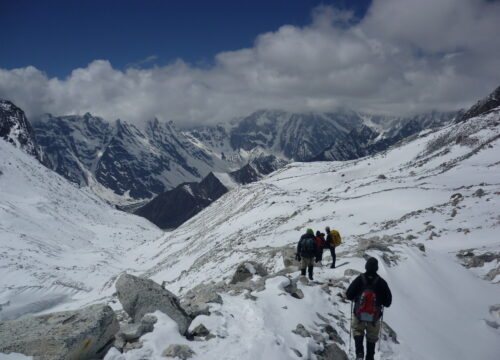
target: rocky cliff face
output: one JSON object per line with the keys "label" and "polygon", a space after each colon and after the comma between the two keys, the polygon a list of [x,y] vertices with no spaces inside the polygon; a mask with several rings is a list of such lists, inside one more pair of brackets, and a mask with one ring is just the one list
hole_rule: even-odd
{"label": "rocky cliff face", "polygon": [[202,175],[218,168],[219,164],[208,154],[197,147],[170,123],[163,124],[156,120],[147,123],[143,129],[119,120],[112,124],[86,113],[84,116],[72,116],[54,117],[50,115],[34,124],[35,130],[39,137],[41,145],[48,154],[53,164],[53,169],[71,181],[84,186],[95,181],[119,195],[125,195],[134,199],[149,198],[170,189],[183,182],[201,179]]}
{"label": "rocky cliff face", "polygon": [[458,113],[456,112],[432,112],[404,118],[392,117],[383,117],[377,116],[371,117],[369,122],[370,126],[363,124],[355,128],[346,135],[338,137],[333,144],[309,160],[314,161],[340,161],[351,160],[374,154],[387,149],[399,141],[415,134],[425,129],[439,127],[451,123]]}
{"label": "rocky cliff face", "polygon": [[[408,118],[373,116],[346,110],[320,114],[297,114],[281,111],[261,110],[228,124],[198,127],[181,131],[171,122],[162,123],[157,120],[150,121],[141,127],[118,120],[113,124],[93,115],[53,117],[49,115],[34,124],[34,129],[42,147],[51,160],[53,169],[71,181],[83,186],[89,186],[101,196],[115,203],[115,198],[133,201],[148,199],[173,189],[181,183],[201,181],[210,172],[232,173],[239,183],[244,184],[255,180],[269,171],[255,168],[259,166],[264,167],[265,157],[271,155],[284,161],[345,160],[358,158],[386,149],[399,140],[426,128],[441,125],[451,120],[455,114],[430,113]],[[113,193],[113,199],[103,196],[103,190]],[[270,167],[276,169],[276,163]]]}
{"label": "rocky cliff face", "polygon": [[461,116],[457,118],[457,122],[463,122],[473,117],[488,113],[490,111],[500,106],[500,85],[487,97],[479,101]]}
{"label": "rocky cliff face", "polygon": [[195,215],[229,190],[220,182],[220,180],[211,173],[198,183],[194,182],[182,184],[171,190],[165,192],[157,196],[147,204],[135,211],[135,214],[146,218],[162,229],[175,228]]}
{"label": "rocky cliff face", "polygon": [[[209,173],[200,183],[194,182],[182,184],[173,189],[163,193],[157,196],[145,205],[133,212],[146,218],[161,228],[176,228],[212,203],[226,193],[230,189],[215,174]],[[240,169],[228,174],[234,183],[244,185],[261,179],[266,175],[286,165],[286,162],[272,155],[261,156],[252,160]]]}
{"label": "rocky cliff face", "polygon": [[39,147],[32,127],[30,123],[27,119],[24,112],[10,101],[0,99],[0,137],[29,154],[35,157],[45,165],[50,165],[44,153]]}

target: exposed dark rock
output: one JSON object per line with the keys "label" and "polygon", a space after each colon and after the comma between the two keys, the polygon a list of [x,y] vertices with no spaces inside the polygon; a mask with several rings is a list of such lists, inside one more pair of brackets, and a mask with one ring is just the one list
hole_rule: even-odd
{"label": "exposed dark rock", "polygon": [[268,272],[262,264],[257,263],[253,261],[246,261],[240,264],[239,264],[231,280],[231,284],[235,284],[250,279],[255,275],[263,276],[267,276]]}
{"label": "exposed dark rock", "polygon": [[26,117],[24,111],[19,108],[10,101],[0,99],[0,139],[3,139],[38,159],[41,163],[48,167],[51,165],[49,160],[38,144],[35,134],[31,124]]}
{"label": "exposed dark rock", "polygon": [[321,360],[349,360],[348,355],[336,344],[334,343],[330,343],[332,344],[327,344],[322,351],[318,353],[318,359]]}
{"label": "exposed dark rock", "polygon": [[473,195],[474,197],[478,197],[480,198],[484,196],[485,194],[484,190],[480,188],[479,189],[475,191]]}
{"label": "exposed dark rock", "polygon": [[116,282],[116,286],[118,298],[122,305],[124,310],[128,313],[135,322],[139,322],[145,314],[154,312],[158,310],[166,314],[178,324],[180,333],[183,335],[187,332],[191,319],[180,305],[176,296],[156,283],[149,279],[141,278],[128,274],[122,274]]}
{"label": "exposed dark rock", "polygon": [[193,318],[201,314],[206,315],[210,315],[209,306],[210,303],[215,303],[222,304],[223,302],[221,296],[217,293],[225,289],[213,283],[208,284],[200,284],[190,290],[183,296],[181,301],[181,305],[189,315]]}
{"label": "exposed dark rock", "polygon": [[385,341],[390,341],[396,344],[400,344],[399,343],[397,339],[397,333],[384,321],[382,321],[381,334],[382,340]]}
{"label": "exposed dark rock", "polygon": [[303,299],[304,297],[302,290],[298,289],[297,284],[297,279],[290,279],[290,281],[289,285],[288,285],[283,288],[285,292],[286,292],[292,296],[293,297],[299,299]]}
{"label": "exposed dark rock", "polygon": [[456,122],[462,122],[466,121],[471,118],[487,113],[496,108],[500,106],[500,85],[486,98],[479,101],[461,116],[457,118]]}
{"label": "exposed dark rock", "polygon": [[209,330],[202,324],[200,324],[194,328],[191,332],[194,336],[200,336],[204,337],[210,334]]}
{"label": "exposed dark rock", "polygon": [[195,215],[227,192],[228,190],[220,181],[217,177],[210,173],[199,183],[184,183],[173,189],[159,195],[145,205],[136,210],[135,214],[146,218],[162,229],[175,228]]}
{"label": "exposed dark rock", "polygon": [[300,336],[305,338],[306,337],[311,337],[311,333],[307,330],[305,329],[304,325],[298,323],[295,330],[292,330],[292,332]]}
{"label": "exposed dark rock", "polygon": [[115,314],[109,306],[101,304],[97,304],[78,310],[61,312],[26,318],[0,323],[0,353],[19,353],[31,356],[40,360],[90,359],[101,358],[111,345],[119,327]]}

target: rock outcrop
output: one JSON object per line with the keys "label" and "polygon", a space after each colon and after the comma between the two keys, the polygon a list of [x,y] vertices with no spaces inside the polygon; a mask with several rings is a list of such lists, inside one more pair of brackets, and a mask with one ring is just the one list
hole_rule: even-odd
{"label": "rock outcrop", "polygon": [[81,360],[101,358],[106,352],[114,339],[119,327],[114,311],[108,305],[98,304],[78,310],[53,313],[40,316],[26,318],[0,323],[0,353],[19,353],[30,356],[37,360],[58,360],[77,359]]}
{"label": "rock outcrop", "polygon": [[191,318],[180,305],[177,297],[169,291],[163,288],[152,280],[138,277],[128,274],[122,274],[118,279],[116,283],[117,295],[124,309],[135,322],[139,322],[145,314],[154,312],[158,310],[164,313],[174,320],[179,325],[179,330],[182,335],[186,334],[188,328],[191,322]]}
{"label": "rock outcrop", "polygon": [[235,284],[241,282],[251,279],[253,275],[266,276],[269,274],[263,265],[252,261],[247,261],[238,265],[236,271],[231,280],[231,284]]}

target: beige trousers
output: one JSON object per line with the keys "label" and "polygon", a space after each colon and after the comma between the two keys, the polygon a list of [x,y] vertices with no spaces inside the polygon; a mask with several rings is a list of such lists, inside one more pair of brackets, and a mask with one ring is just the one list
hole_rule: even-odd
{"label": "beige trousers", "polygon": [[353,336],[364,336],[366,330],[366,335],[367,341],[374,343],[378,341],[381,323],[380,319],[374,323],[370,322],[363,322],[358,320],[353,314],[351,323],[353,331]]}

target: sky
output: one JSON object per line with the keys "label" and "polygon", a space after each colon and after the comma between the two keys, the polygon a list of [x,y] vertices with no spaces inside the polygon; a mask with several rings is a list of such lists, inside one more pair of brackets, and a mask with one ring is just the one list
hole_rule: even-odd
{"label": "sky", "polygon": [[182,0],[106,1],[0,0],[0,98],[12,100],[34,119],[47,112],[55,115],[92,113],[113,121],[118,118],[133,122],[142,122],[149,119],[174,120],[180,127],[221,122],[262,109],[280,109],[297,112],[324,112],[343,107],[365,112],[402,115],[433,110],[454,110],[469,106],[500,85],[500,43],[496,38],[500,30],[500,1],[482,0],[333,0],[329,1],[299,0],[206,1]]}

